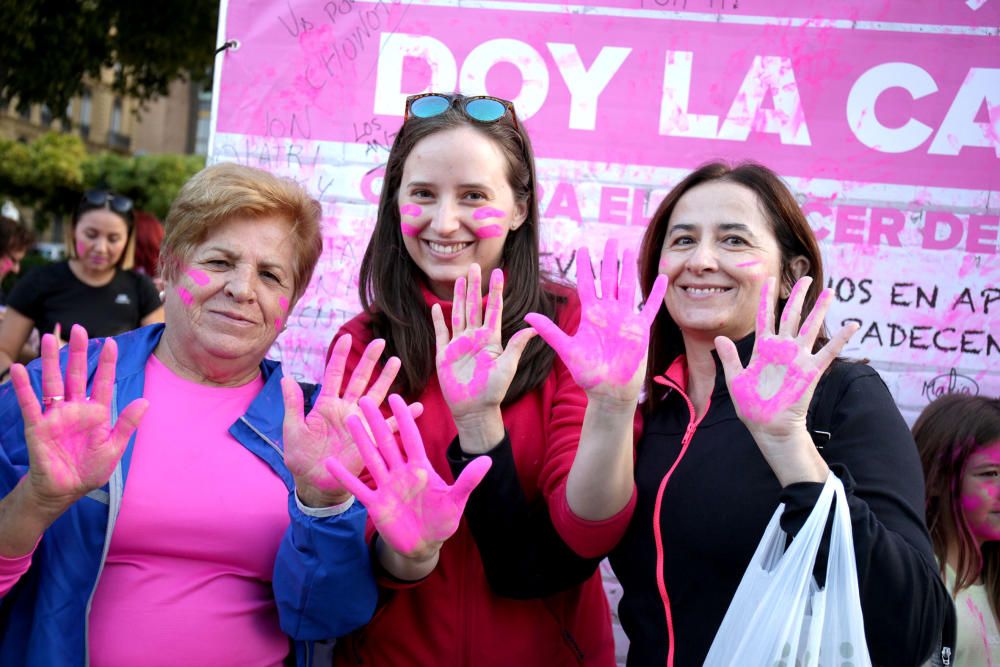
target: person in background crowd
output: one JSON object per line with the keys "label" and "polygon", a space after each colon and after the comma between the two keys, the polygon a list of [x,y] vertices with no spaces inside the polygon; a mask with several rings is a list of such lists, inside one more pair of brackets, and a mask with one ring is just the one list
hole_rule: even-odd
{"label": "person in background crowd", "polygon": [[[33,231],[15,219],[5,216],[0,216],[0,283],[10,273],[16,274],[20,272],[20,263],[28,251],[34,243],[35,239]],[[6,301],[4,293],[0,289],[0,306],[4,305]],[[0,318],[4,314],[0,310]]]}
{"label": "person in background crowd", "polygon": [[136,236],[135,249],[135,271],[152,279],[158,290],[163,291],[163,282],[158,275],[158,267],[160,251],[160,247],[164,237],[164,228],[158,219],[150,213],[136,210],[135,215]]}
{"label": "person in background crowd", "polygon": [[69,331],[74,324],[81,324],[91,337],[111,336],[145,325],[163,321],[163,310],[158,293],[151,280],[132,271],[134,248],[134,232],[132,200],[105,190],[89,190],[80,200],[67,235],[68,260],[37,268],[20,280],[9,296],[7,313],[0,325],[0,379],[5,379],[14,360],[35,326],[42,332]]}
{"label": "person in background crowd", "polygon": [[997,623],[1000,606],[1000,398],[949,394],[936,399],[925,408],[913,426],[913,434],[919,450],[927,485],[927,520],[941,574],[954,598],[957,615],[957,640],[952,665],[1000,665],[1000,630]]}
{"label": "person in background crowd", "polygon": [[[51,333],[43,336],[41,361],[12,367],[12,381],[0,389],[0,667],[231,665],[278,667],[287,663],[292,636],[298,665],[329,665],[329,651],[318,651],[314,641],[342,635],[368,621],[375,607],[376,590],[364,535],[367,512],[336,484],[314,485],[311,474],[334,449],[348,466],[355,442],[345,435],[344,417],[356,412],[383,342],[370,345],[371,364],[354,372],[341,395],[342,365],[330,364],[323,389],[284,378],[280,364],[263,359],[309,281],[322,250],[319,204],[293,182],[241,165],[221,164],[204,169],[181,189],[168,217],[162,267],[166,284],[166,322],[90,343],[83,328],[76,324],[61,355]],[[387,365],[363,400],[381,403],[399,363]]]}

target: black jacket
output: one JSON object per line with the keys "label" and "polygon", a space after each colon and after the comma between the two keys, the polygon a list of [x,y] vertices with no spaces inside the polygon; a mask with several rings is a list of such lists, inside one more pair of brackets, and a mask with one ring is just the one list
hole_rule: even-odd
{"label": "black jacket", "polygon": [[[880,376],[867,365],[837,362],[823,379],[810,409],[810,419],[829,422],[809,425],[812,430],[830,433],[818,439],[824,459],[844,483],[848,495],[866,636],[875,665],[919,665],[932,653],[951,602],[936,567],[924,519],[924,486],[920,462],[911,435]],[[716,384],[707,411],[664,490],[660,514],[663,549],[663,576],[671,611],[675,641],[673,664],[679,667],[701,665],[767,523],[780,502],[787,504],[781,526],[793,536],[805,521],[823,485],[803,482],[782,489],[746,428],[737,417],[717,358]],[[668,649],[666,615],[656,582],[657,556],[653,527],[655,500],[662,479],[678,457],[690,417],[688,405],[676,387],[647,419],[637,451],[636,477],[639,499],[630,529],[610,558],[625,592],[618,613],[630,641],[629,666],[666,665]],[[746,364],[754,344],[752,335],[737,344]]]}

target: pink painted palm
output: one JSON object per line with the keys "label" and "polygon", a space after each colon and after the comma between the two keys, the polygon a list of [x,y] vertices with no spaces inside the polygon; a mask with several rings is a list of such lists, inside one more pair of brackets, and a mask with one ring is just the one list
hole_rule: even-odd
{"label": "pink painted palm", "polygon": [[636,312],[636,267],[634,250],[625,249],[619,283],[616,240],[609,240],[606,245],[601,270],[601,296],[597,297],[589,254],[586,248],[580,248],[576,254],[578,290],[582,311],[579,327],[573,335],[568,335],[547,317],[536,313],[529,314],[524,318],[556,352],[570,371],[576,383],[591,396],[602,395],[621,400],[634,400],[638,395],[644,375],[649,339],[649,330],[663,300],[667,285],[667,277],[661,275],[655,281],[645,307],[640,312]]}
{"label": "pink painted palm", "polygon": [[375,402],[363,397],[360,402],[364,417],[374,437],[374,443],[360,417],[350,416],[347,421],[375,485],[374,489],[368,487],[334,458],[327,459],[326,464],[331,473],[364,504],[382,539],[396,551],[408,557],[419,558],[435,552],[457,529],[470,494],[488,472],[492,461],[487,457],[478,457],[468,465],[453,485],[447,484],[437,473],[428,459],[413,416],[403,399],[397,395],[391,395],[389,403],[398,427],[406,458],[402,454],[388,422],[380,413]]}
{"label": "pink painted palm", "polygon": [[832,299],[832,291],[827,289],[822,290],[812,311],[800,325],[803,303],[812,279],[805,277],[796,282],[790,294],[775,332],[774,314],[776,294],[776,280],[770,277],[763,286],[758,310],[754,351],[746,369],[742,366],[735,344],[727,337],[716,337],[715,343],[724,371],[728,387],[738,414],[749,430],[782,438],[804,427],[809,403],[819,378],[840,352],[857,329],[854,323],[842,327],[825,346],[814,354],[813,347]]}
{"label": "pink painted palm", "polygon": [[[365,466],[346,421],[349,416],[362,414],[357,401],[365,395],[377,405],[383,401],[400,367],[399,359],[393,356],[385,364],[377,378],[366,392],[367,387],[385,346],[385,340],[377,339],[368,344],[345,389],[341,392],[346,366],[352,343],[351,335],[345,333],[335,342],[331,356],[326,368],[320,393],[308,415],[304,415],[302,391],[297,382],[287,377],[282,379],[285,413],[283,428],[285,462],[296,481],[296,488],[303,500],[311,493],[344,495],[345,491],[323,464],[328,457],[335,457],[351,474],[358,475]],[[419,414],[422,406],[418,403],[411,407]]]}
{"label": "pink painted palm", "polygon": [[23,415],[29,459],[29,481],[33,491],[41,502],[63,509],[91,491],[107,483],[148,406],[146,399],[136,399],[123,409],[113,427],[111,423],[111,405],[114,388],[117,348],[114,339],[106,339],[100,354],[90,397],[86,394],[88,337],[83,327],[76,325],[71,330],[65,385],[59,366],[58,341],[49,333],[42,338],[42,396],[58,398],[43,410],[32,390],[27,370],[18,363],[11,368],[13,387]]}
{"label": "pink painted palm", "polygon": [[525,347],[535,332],[528,328],[514,334],[504,349],[501,338],[504,278],[500,269],[492,271],[484,319],[482,311],[481,280],[480,266],[472,263],[467,277],[456,280],[452,308],[452,328],[450,336],[440,307],[435,304],[431,311],[435,329],[437,374],[443,395],[455,418],[500,405],[516,373],[518,363]]}

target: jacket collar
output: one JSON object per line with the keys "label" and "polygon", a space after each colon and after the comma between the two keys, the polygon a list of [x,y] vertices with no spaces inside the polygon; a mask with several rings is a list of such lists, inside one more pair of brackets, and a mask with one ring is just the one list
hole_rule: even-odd
{"label": "jacket collar", "polygon": [[[666,387],[679,389],[683,393],[687,392],[688,371],[686,357],[683,353],[677,356],[662,375],[654,376],[653,381]],[[744,367],[748,364],[753,352],[755,340],[755,334],[751,333],[735,343],[740,359]],[[712,395],[715,396],[721,392],[727,392],[724,370],[717,352],[713,349],[711,353],[716,368],[715,383]]]}
{"label": "jacket collar", "polygon": [[[263,359],[259,366],[265,384],[248,409],[244,416],[258,431],[280,446],[284,408],[280,385],[282,371],[280,363],[272,360]],[[116,383],[131,377],[144,381],[144,374],[146,363],[158,344],[165,329],[165,324],[159,323],[128,332],[117,337],[120,353],[116,369]],[[90,354],[94,356],[92,369],[96,364],[96,357],[99,353],[101,343],[93,340]],[[311,392],[306,391],[306,406],[310,404]]]}

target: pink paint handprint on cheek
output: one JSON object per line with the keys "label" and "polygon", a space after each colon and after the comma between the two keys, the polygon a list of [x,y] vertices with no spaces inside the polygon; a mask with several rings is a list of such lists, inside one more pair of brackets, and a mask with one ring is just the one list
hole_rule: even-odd
{"label": "pink paint handprint on cheek", "polygon": [[207,273],[196,269],[189,269],[186,273],[198,286],[205,286],[209,284],[210,278]]}
{"label": "pink paint handprint on cheek", "polygon": [[506,212],[496,208],[488,207],[484,207],[476,210],[473,215],[473,220],[480,221],[493,218],[497,218],[501,219],[507,216]]}
{"label": "pink paint handprint on cheek", "polygon": [[[414,217],[420,216],[423,212],[421,207],[415,204],[407,204],[400,207],[400,212],[401,216]],[[401,230],[404,235],[411,237],[417,237],[420,231],[419,227],[405,221],[401,221]]]}
{"label": "pink paint handprint on cheek", "polygon": [[[480,239],[496,238],[502,236],[505,232],[505,228],[499,224],[489,224],[478,227],[474,231],[475,235]],[[473,220],[480,221],[491,219],[502,219],[506,217],[507,213],[499,209],[490,207],[484,207],[476,210],[473,214]]]}
{"label": "pink paint handprint on cheek", "polygon": [[[278,300],[279,306],[281,309],[283,314],[287,314],[289,307],[289,302],[287,298],[281,295]],[[284,320],[280,317],[275,319],[275,326],[276,330],[280,331]]]}
{"label": "pink paint handprint on cheek", "polygon": [[176,287],[176,291],[178,295],[181,300],[186,306],[190,307],[194,300],[192,294],[188,290],[181,286]]}

